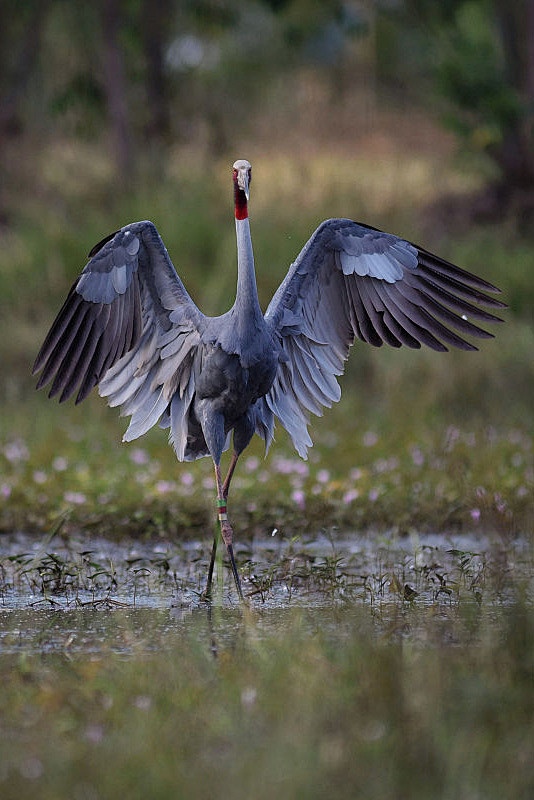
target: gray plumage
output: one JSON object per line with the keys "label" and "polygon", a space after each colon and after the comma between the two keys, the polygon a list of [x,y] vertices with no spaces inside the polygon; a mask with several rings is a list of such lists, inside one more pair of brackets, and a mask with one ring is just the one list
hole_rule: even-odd
{"label": "gray plumage", "polygon": [[397,237],[342,218],[324,221],[304,246],[263,316],[258,302],[248,219],[236,220],[238,248],[238,286],[235,304],[224,316],[207,317],[197,308],[177,275],[155,226],[147,221],[127,225],[92,250],[92,257],[72,288],[37,357],[33,371],[43,370],[37,388],[53,380],[50,397],[60,393],[60,402],[78,390],[76,402],[83,400],[95,385],[111,406],[121,406],[121,415],[131,417],[124,441],[136,439],[156,424],[169,429],[178,460],[191,460],[211,453],[218,459],[229,443],[228,436],[234,429],[241,450],[255,431],[270,445],[276,418],[288,432],[298,453],[304,457],[312,443],[307,430],[310,413],[316,414],[340,399],[339,377],[355,337],[374,345],[419,347],[423,344],[444,352],[449,344],[466,350],[477,349],[462,336],[488,337],[493,336],[470,321],[496,322],[500,319],[477,304],[501,309],[505,305],[485,293],[499,291],[489,283]]}

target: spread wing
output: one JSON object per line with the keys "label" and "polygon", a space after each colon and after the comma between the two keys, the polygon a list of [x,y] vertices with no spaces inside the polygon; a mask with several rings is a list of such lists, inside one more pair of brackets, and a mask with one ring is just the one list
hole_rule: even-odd
{"label": "spread wing", "polygon": [[[176,272],[155,226],[148,221],[129,224],[100,242],[89,254],[90,260],[71,289],[38,354],[33,371],[42,370],[37,389],[52,381],[49,397],[59,394],[61,403],[77,391],[76,404],[82,401],[96,384],[111,406],[122,405],[121,414],[133,416],[124,440],[135,439],[159,421],[175,394],[185,402],[192,400],[194,378],[191,365],[206,319],[192,301]],[[176,409],[176,413],[184,414],[184,409]]]}
{"label": "spread wing", "polygon": [[340,398],[340,388],[335,376],[341,375],[350,347],[356,337],[375,346],[385,343],[395,347],[406,346],[418,349],[422,343],[438,351],[446,351],[449,345],[466,350],[477,350],[464,336],[493,337],[470,320],[493,322],[502,320],[480,307],[505,308],[504,304],[486,294],[500,291],[489,283],[396,236],[344,219],[332,219],[321,223],[292,265],[268,307],[265,318],[279,342],[283,355],[275,381],[264,401],[262,419],[266,423],[270,412],[276,416],[289,433],[299,454],[304,457],[312,443],[307,430],[310,412],[321,416],[323,406],[329,407]]}

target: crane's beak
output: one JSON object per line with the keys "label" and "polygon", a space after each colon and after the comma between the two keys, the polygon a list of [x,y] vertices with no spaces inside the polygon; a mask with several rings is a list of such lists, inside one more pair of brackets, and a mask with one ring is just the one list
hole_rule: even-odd
{"label": "crane's beak", "polygon": [[237,180],[238,186],[244,193],[248,203],[249,199],[249,179],[248,168],[239,168],[237,174]]}

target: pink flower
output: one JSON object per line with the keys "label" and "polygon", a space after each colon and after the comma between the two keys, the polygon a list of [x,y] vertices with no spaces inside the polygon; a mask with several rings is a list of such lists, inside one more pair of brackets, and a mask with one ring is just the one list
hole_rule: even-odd
{"label": "pink flower", "polygon": [[3,451],[4,455],[9,462],[14,463],[27,460],[29,459],[29,453],[28,448],[24,441],[20,439],[17,439],[5,445]]}
{"label": "pink flower", "polygon": [[413,447],[411,451],[412,460],[415,466],[423,466],[425,459],[423,452],[417,447]]}
{"label": "pink flower", "polygon": [[63,495],[66,502],[74,504],[79,505],[86,503],[87,499],[83,493],[77,492],[67,492]]}
{"label": "pink flower", "polygon": [[0,485],[0,495],[2,499],[6,499],[10,497],[12,489],[9,485],[4,483]]}
{"label": "pink flower", "polygon": [[344,495],[343,496],[343,503],[348,505],[352,503],[353,501],[359,497],[359,491],[356,489],[351,489],[347,491],[346,491]]}
{"label": "pink flower", "polygon": [[194,478],[191,472],[184,472],[181,476],[181,481],[184,486],[192,486],[193,482],[194,482]]}
{"label": "pink flower", "polygon": [[305,493],[301,490],[294,490],[291,495],[291,498],[296,505],[302,510],[305,506]]}
{"label": "pink flower", "polygon": [[330,478],[330,474],[328,470],[324,469],[322,469],[317,472],[317,481],[322,484],[327,483]]}
{"label": "pink flower", "polygon": [[474,508],[470,511],[470,515],[472,519],[476,522],[478,522],[480,518],[481,514],[480,509],[476,508]]}
{"label": "pink flower", "polygon": [[296,473],[302,476],[308,475],[309,470],[308,466],[298,459],[293,459],[282,457],[278,457],[274,459],[273,464],[276,471],[283,474],[287,474]]}
{"label": "pink flower", "polygon": [[176,483],[169,481],[161,480],[156,482],[155,488],[158,493],[163,494],[176,490]]}
{"label": "pink flower", "polygon": [[134,448],[130,454],[130,458],[133,463],[139,465],[147,464],[149,460],[148,455],[146,451],[140,448]]}
{"label": "pink flower", "polygon": [[369,447],[375,446],[378,441],[378,437],[377,434],[371,431],[367,431],[363,437],[363,442],[364,446]]}

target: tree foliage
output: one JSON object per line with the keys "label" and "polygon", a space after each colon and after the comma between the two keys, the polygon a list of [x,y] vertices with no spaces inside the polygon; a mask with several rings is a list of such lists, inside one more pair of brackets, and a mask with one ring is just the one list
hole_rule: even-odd
{"label": "tree foliage", "polygon": [[420,37],[433,42],[429,67],[439,93],[448,103],[448,109],[444,117],[445,123],[456,132],[470,148],[487,153],[499,169],[499,197],[501,201],[517,191],[534,193],[534,0],[513,0],[509,4],[497,0],[447,0],[441,4],[428,0],[407,0],[408,20]]}

